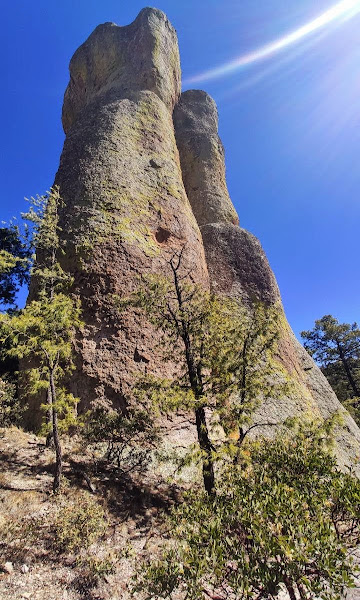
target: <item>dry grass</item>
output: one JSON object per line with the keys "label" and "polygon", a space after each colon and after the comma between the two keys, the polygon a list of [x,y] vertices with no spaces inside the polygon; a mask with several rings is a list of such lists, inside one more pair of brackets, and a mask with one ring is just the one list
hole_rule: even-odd
{"label": "dry grass", "polygon": [[[177,500],[178,491],[148,477],[147,481],[121,476],[109,465],[99,460],[94,468],[93,456],[87,456],[78,441],[68,440],[65,444],[64,484],[61,497],[53,497],[51,490],[54,453],[45,447],[43,440],[16,428],[0,430],[0,457],[2,468],[0,475],[0,566],[10,561],[14,568],[13,573],[0,572],[0,599],[5,600],[20,600],[30,593],[31,600],[124,600],[129,597],[127,586],[135,565],[143,555],[156,552],[159,545],[164,511]],[[85,480],[80,474],[86,470],[97,491],[90,494]]]}

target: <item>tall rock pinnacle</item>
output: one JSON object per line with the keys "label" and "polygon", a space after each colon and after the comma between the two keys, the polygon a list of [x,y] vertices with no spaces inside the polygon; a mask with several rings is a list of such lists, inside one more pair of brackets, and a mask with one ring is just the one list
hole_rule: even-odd
{"label": "tall rock pinnacle", "polygon": [[[157,334],[141,313],[129,308],[119,315],[114,306],[113,295],[125,296],[138,286],[139,277],[145,273],[161,273],[174,251],[183,249],[184,266],[194,281],[207,288],[239,299],[249,308],[255,299],[278,308],[283,323],[278,355],[279,377],[290,378],[296,391],[291,397],[270,399],[259,411],[259,418],[278,422],[289,416],[309,410],[315,415],[326,417],[342,407],[325,378],[292,333],[283,312],[278,286],[260,243],[252,234],[241,228],[226,186],[224,152],[218,133],[218,116],[215,101],[206,92],[190,90],[180,95],[180,64],[176,33],[165,15],[158,10],[145,7],[131,25],[122,27],[109,23],[99,25],[74,55],[70,64],[70,81],[64,96],[63,121],[66,137],[55,181],[63,201],[60,222],[65,245],[63,267],[74,277],[73,293],[81,299],[84,328],[75,341],[76,370],[70,384],[72,393],[81,398],[84,409],[94,400],[122,408],[127,389],[134,380],[134,374],[145,369],[164,376],[171,374],[176,365],[164,364],[154,342]],[[351,463],[360,452],[360,431],[344,410],[346,421],[338,436],[340,463]],[[38,424],[39,402],[29,399],[28,423],[34,427]]]}
{"label": "tall rock pinnacle", "polygon": [[176,33],[164,13],[159,10],[151,8],[144,8],[132,24],[121,28],[113,23],[106,23],[98,26],[85,42],[75,53],[70,62],[70,81],[65,93],[63,109],[63,125],[66,134],[81,111],[95,99],[105,95],[115,98],[125,98],[138,92],[148,91],[157,95],[171,112],[181,92],[181,78],[179,53]]}
{"label": "tall rock pinnacle", "polygon": [[180,155],[183,179],[186,191],[195,216],[201,229],[212,288],[216,291],[240,298],[242,302],[249,304],[254,300],[260,300],[270,305],[280,301],[280,293],[274,276],[259,242],[253,235],[238,226],[239,219],[229,196],[225,176],[225,163],[223,147],[218,134],[218,116],[215,102],[207,93],[200,90],[190,90],[183,93],[174,111],[174,121],[176,140]]}
{"label": "tall rock pinnacle", "polygon": [[193,211],[199,226],[215,222],[238,223],[238,217],[230,199],[225,178],[224,150],[218,134],[218,116],[216,104],[212,98],[204,92],[199,90],[190,90],[183,93],[174,111],[174,121],[177,143],[180,155],[183,179]]}
{"label": "tall rock pinnacle", "polygon": [[360,432],[353,420],[342,408],[326,379],[309,355],[296,339],[284,315],[278,285],[260,243],[255,236],[237,225],[236,213],[227,191],[223,148],[218,136],[218,125],[216,105],[209,95],[199,90],[190,90],[183,93],[174,111],[175,134],[180,156],[184,185],[202,234],[211,289],[238,299],[249,308],[254,301],[259,301],[279,309],[282,324],[278,355],[279,367],[279,377],[292,380],[294,391],[290,397],[268,399],[261,407],[257,416],[257,422],[282,422],[286,417],[310,411],[314,415],[326,418],[338,410],[342,410],[347,425],[339,431],[338,458],[344,464],[352,463],[358,454],[360,447]]}
{"label": "tall rock pinnacle", "polygon": [[81,297],[84,325],[83,335],[76,342],[76,373],[71,384],[72,392],[88,404],[96,398],[121,407],[123,395],[135,372],[143,371],[148,363],[164,372],[156,354],[153,328],[134,310],[129,310],[119,316],[113,307],[113,295],[125,296],[139,285],[139,276],[144,273],[163,272],[166,260],[173,252],[185,245],[184,260],[194,280],[206,286],[208,279],[200,231],[194,217],[183,185],[172,120],[172,111],[180,93],[180,66],[176,32],[160,10],[145,8],[132,23],[124,28],[108,23],[98,26],[83,45],[75,52],[70,64],[70,82],[65,93],[63,112],[63,121],[66,137],[55,182],[59,187],[64,206],[59,217],[66,248],[63,267],[74,277],[74,293]]}

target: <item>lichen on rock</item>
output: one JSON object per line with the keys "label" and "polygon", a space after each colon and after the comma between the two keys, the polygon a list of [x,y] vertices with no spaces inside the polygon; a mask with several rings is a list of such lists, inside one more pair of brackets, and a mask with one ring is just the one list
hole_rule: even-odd
{"label": "lichen on rock", "polygon": [[[142,273],[155,272],[163,273],[166,262],[174,250],[185,246],[184,265],[191,269],[193,280],[208,286],[207,271],[200,231],[191,210],[183,184],[171,113],[180,93],[180,66],[176,32],[160,10],[147,8],[141,11],[133,23],[122,28],[110,22],[98,27],[75,53],[70,64],[70,81],[64,96],[63,121],[66,137],[56,180],[64,205],[60,215],[60,222],[66,250],[61,262],[74,279],[73,292],[81,298],[84,324],[82,335],[75,342],[76,371],[70,383],[72,392],[81,398],[80,411],[103,394],[113,406],[121,407],[128,386],[132,383],[135,373],[145,366],[134,361],[135,348],[140,346],[151,359],[150,369],[157,374],[173,368],[162,365],[153,327],[135,309],[129,309],[119,316],[112,303],[113,295],[124,297],[135,288]],[[30,413],[35,420],[37,400],[33,399]]]}
{"label": "lichen on rock", "polygon": [[[281,421],[287,416],[308,410],[325,417],[340,409],[340,405],[323,375],[295,338],[286,320],[277,283],[260,243],[252,234],[241,228],[226,186],[224,150],[218,134],[218,115],[215,102],[205,91],[189,90],[180,95],[180,64],[176,33],[163,12],[145,7],[131,25],[121,27],[111,23],[100,24],[75,53],[70,63],[70,81],[64,96],[63,121],[66,137],[55,181],[64,203],[59,218],[66,250],[62,260],[63,266],[73,277],[73,293],[81,298],[84,327],[74,342],[76,370],[70,382],[72,394],[81,397],[80,410],[99,398],[120,409],[135,373],[142,369],[164,376],[171,376],[178,365],[163,362],[156,345],[157,333],[140,312],[131,307],[120,314],[114,309],[113,296],[127,296],[138,284],[139,277],[146,273],[162,273],[173,251],[183,250],[183,266],[196,284],[236,298],[251,310],[252,302],[259,301],[277,308],[281,327],[278,355],[278,377],[292,380],[294,392],[291,397],[273,398],[261,407],[258,417]],[[360,431],[344,410],[345,425],[339,432],[339,461],[350,464],[360,452]],[[30,426],[34,424],[39,410],[39,399],[30,399]]]}
{"label": "lichen on rock", "polygon": [[[323,374],[295,337],[286,319],[277,282],[259,241],[254,235],[238,226],[238,219],[227,190],[223,147],[218,136],[218,116],[215,102],[208,94],[199,90],[190,90],[183,93],[174,111],[175,134],[180,156],[184,184],[191,205],[201,230],[211,288],[215,292],[227,295],[237,299],[250,310],[253,304],[260,301],[270,307],[275,307],[279,318],[279,340],[277,354],[272,358],[278,365],[278,378],[291,383],[291,392],[280,397],[268,398],[261,406],[254,417],[257,422],[282,422],[288,417],[309,412],[318,417],[326,418],[339,410],[344,416],[344,426],[339,429],[337,439],[338,444],[337,453],[340,464],[357,465],[357,459],[360,449],[360,431],[350,416],[341,405]],[[271,433],[264,428],[264,433]]]}

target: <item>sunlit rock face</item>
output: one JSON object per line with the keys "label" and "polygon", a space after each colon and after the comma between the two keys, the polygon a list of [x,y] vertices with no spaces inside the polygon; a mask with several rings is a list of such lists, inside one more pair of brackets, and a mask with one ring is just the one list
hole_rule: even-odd
{"label": "sunlit rock face", "polygon": [[220,222],[238,224],[238,217],[230,199],[226,184],[225,175],[224,148],[218,135],[218,116],[216,104],[208,94],[200,90],[190,90],[183,93],[174,111],[174,123],[184,183],[194,214],[200,226],[210,223]]}
{"label": "sunlit rock face", "polygon": [[259,240],[249,232],[239,227],[236,213],[229,196],[225,179],[225,168],[223,147],[218,136],[218,121],[216,105],[213,99],[203,91],[190,90],[183,93],[174,111],[175,135],[180,157],[184,184],[193,211],[201,230],[211,287],[214,291],[239,299],[241,303],[250,308],[253,302],[260,301],[269,306],[277,307],[280,315],[281,329],[278,352],[279,378],[291,380],[294,392],[288,397],[273,398],[262,405],[255,418],[257,422],[282,422],[286,417],[306,412],[325,418],[341,409],[345,416],[345,426],[338,431],[338,456],[341,464],[351,464],[358,455],[360,447],[360,432],[353,420],[342,408],[326,379],[314,362],[294,336],[284,314],[278,285]]}
{"label": "sunlit rock face", "polygon": [[171,364],[161,364],[156,347],[156,336],[150,324],[135,310],[128,310],[120,315],[114,308],[113,295],[124,296],[138,286],[141,273],[164,273],[164,265],[173,252],[185,246],[184,265],[190,270],[193,280],[207,287],[208,280],[201,235],[184,190],[172,120],[172,111],[180,93],[180,67],[178,45],[175,31],[164,14],[157,9],[143,9],[132,24],[121,28],[109,22],[98,27],[75,53],[70,64],[70,81],[64,96],[63,121],[66,137],[55,182],[59,187],[64,206],[61,210],[60,223],[66,246],[63,267],[74,276],[73,292],[81,298],[84,329],[76,341],[76,371],[71,381],[71,391],[81,399],[80,410],[96,399],[121,408],[124,396],[136,373],[147,370],[163,375],[171,371]]}
{"label": "sunlit rock face", "polygon": [[[289,398],[274,398],[260,409],[257,420],[282,422],[287,416],[310,410],[314,415],[327,416],[341,407],[320,371],[295,338],[284,316],[278,286],[260,243],[253,235],[238,226],[238,218],[226,186],[224,152],[218,133],[218,116],[214,100],[205,92],[192,90],[180,95],[180,65],[176,33],[164,14],[157,9],[143,9],[131,25],[122,27],[109,23],[99,26],[75,53],[70,64],[70,81],[64,97],[63,120],[66,137],[55,184],[59,186],[63,203],[60,220],[65,247],[63,266],[74,278],[73,293],[81,299],[84,325],[75,342],[75,370],[70,382],[71,391],[81,399],[80,410],[96,400],[121,408],[128,389],[139,370],[169,376],[177,366],[163,362],[156,344],[156,333],[141,313],[131,308],[119,314],[114,305],[114,295],[125,296],[138,286],[141,275],[148,273],[165,273],[169,256],[184,247],[183,264],[193,281],[213,290],[237,298],[249,308],[256,299],[278,308],[283,323],[278,355],[279,377],[289,377],[294,385],[295,393]],[[339,460],[349,464],[360,451],[360,433],[352,420],[346,413],[346,424],[339,433]],[[29,399],[28,424],[36,428],[40,413],[38,400]],[[185,433],[179,429],[178,442],[185,445]]]}

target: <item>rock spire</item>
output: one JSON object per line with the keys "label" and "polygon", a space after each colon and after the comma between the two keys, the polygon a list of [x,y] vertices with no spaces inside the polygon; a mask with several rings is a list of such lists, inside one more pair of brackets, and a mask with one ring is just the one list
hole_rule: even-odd
{"label": "rock spire", "polygon": [[211,97],[203,91],[191,90],[183,93],[174,111],[174,121],[176,140],[180,156],[184,184],[191,205],[201,230],[211,289],[238,299],[248,307],[255,301],[260,301],[270,306],[276,306],[280,312],[282,322],[278,356],[279,366],[279,377],[289,379],[293,384],[294,390],[290,397],[270,399],[260,408],[257,421],[282,422],[286,417],[307,412],[325,418],[340,409],[344,413],[346,425],[339,433],[338,459],[342,464],[350,464],[360,448],[360,432],[353,420],[343,409],[323,374],[295,337],[286,319],[277,282],[260,243],[255,236],[238,226],[235,210],[231,202],[226,185],[223,147],[218,136],[218,125],[216,105]]}
{"label": "rock spire", "polygon": [[[70,81],[65,93],[63,109],[63,123],[66,137],[55,184],[59,186],[64,205],[60,217],[66,249],[63,265],[74,277],[73,291],[82,301],[84,329],[76,341],[76,371],[71,382],[72,393],[82,398],[83,408],[96,400],[121,408],[127,386],[131,385],[134,373],[149,368],[157,374],[171,374],[172,365],[163,365],[154,345],[155,331],[139,312],[129,309],[120,316],[113,308],[113,294],[126,295],[138,285],[138,277],[145,273],[163,273],[166,261],[173,251],[185,247],[184,260],[195,282],[240,299],[248,307],[255,300],[278,306],[283,322],[279,353],[279,377],[285,373],[293,382],[297,392],[290,398],[274,398],[260,409],[260,416],[281,422],[286,416],[308,411],[326,417],[341,407],[322,373],[295,338],[284,316],[278,286],[260,243],[252,234],[239,227],[238,218],[226,186],[224,152],[218,133],[218,116],[215,101],[203,91],[189,90],[180,95],[180,64],[176,32],[160,10],[145,7],[131,25],[120,27],[110,22],[99,25],[74,55],[70,64]],[[339,460],[348,464],[360,452],[360,432],[351,418],[346,413],[346,424],[339,432]],[[38,408],[33,404],[28,412],[29,424],[36,427]]]}
{"label": "rock spire", "polygon": [[[207,287],[208,278],[201,235],[184,189],[172,118],[173,108],[180,94],[180,66],[177,36],[166,16],[159,10],[147,8],[142,10],[132,24],[122,27],[109,23],[98,26],[85,42],[75,53],[70,64],[70,81],[65,93],[63,112],[63,121],[66,137],[55,182],[65,203],[59,218],[66,245],[63,267],[74,277],[73,292],[81,298],[84,327],[82,336],[76,340],[76,372],[71,382],[71,391],[82,399],[83,409],[96,399],[121,408],[124,394],[135,373],[144,370],[150,362],[155,373],[165,372],[155,349],[153,327],[135,310],[129,309],[119,316],[113,305],[113,295],[125,296],[139,285],[139,277],[142,273],[163,272],[166,259],[176,250],[186,245],[183,258],[195,281]],[[30,406],[29,418],[34,424],[35,406]]]}

